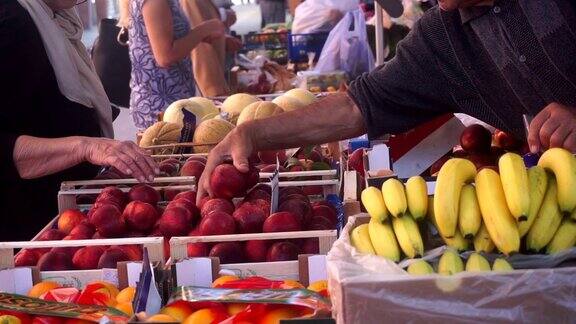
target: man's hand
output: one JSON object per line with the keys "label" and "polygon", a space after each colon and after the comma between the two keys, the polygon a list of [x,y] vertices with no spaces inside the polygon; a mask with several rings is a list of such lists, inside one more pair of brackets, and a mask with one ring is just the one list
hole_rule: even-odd
{"label": "man's hand", "polygon": [[225,21],[223,21],[226,27],[229,28],[236,23],[237,19],[237,16],[234,10],[230,9],[226,9],[226,17]]}
{"label": "man's hand", "polygon": [[235,167],[241,172],[245,173],[249,171],[249,166],[248,157],[252,154],[253,148],[252,140],[249,135],[250,131],[245,131],[243,125],[236,127],[230,134],[214,148],[211,151],[208,157],[205,169],[198,183],[198,187],[197,202],[199,203],[203,196],[207,194],[212,195],[209,183],[210,176],[215,168],[223,162],[227,160],[232,159]]}
{"label": "man's hand", "polygon": [[547,106],[538,114],[535,117],[530,124],[529,130],[528,141],[530,147],[530,151],[534,153],[553,147],[562,147],[572,152],[576,152],[576,108],[570,107],[557,103],[552,103]]}
{"label": "man's hand", "polygon": [[149,154],[139,147],[134,142],[128,141],[122,142],[110,139],[102,138],[88,138],[83,145],[84,149],[82,153],[84,160],[95,165],[106,166],[112,166],[124,173],[132,176],[140,182],[153,182],[154,178],[160,171],[155,161],[151,158]]}
{"label": "man's hand", "polygon": [[225,44],[226,52],[231,53],[235,53],[242,49],[243,44],[241,40],[235,37],[231,36],[226,36]]}
{"label": "man's hand", "polygon": [[203,43],[204,42],[210,43],[225,36],[225,27],[223,23],[218,19],[213,19],[203,22],[194,29],[200,29],[205,35],[202,39]]}

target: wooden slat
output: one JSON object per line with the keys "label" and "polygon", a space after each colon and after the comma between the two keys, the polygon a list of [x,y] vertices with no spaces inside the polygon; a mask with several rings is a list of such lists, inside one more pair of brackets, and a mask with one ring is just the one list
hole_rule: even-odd
{"label": "wooden slat", "polygon": [[[72,181],[62,182],[61,186],[62,190],[69,188],[73,188],[77,186],[98,185],[133,185],[141,183],[135,179],[105,179],[103,180],[94,180]],[[189,176],[187,177],[161,177],[155,178],[154,182],[151,183],[151,185],[157,184],[180,183],[195,182],[195,177]]]}
{"label": "wooden slat", "polygon": [[234,272],[238,277],[260,276],[274,280],[284,280],[286,279],[299,280],[299,261],[283,261],[281,262],[246,263],[234,264],[226,264],[220,265],[220,269]]}

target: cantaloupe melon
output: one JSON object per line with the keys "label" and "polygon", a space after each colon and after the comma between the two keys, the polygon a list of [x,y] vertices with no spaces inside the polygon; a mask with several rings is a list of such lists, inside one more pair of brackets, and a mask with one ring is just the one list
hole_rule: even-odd
{"label": "cantaloupe melon", "polygon": [[302,102],[305,105],[309,105],[313,103],[317,100],[314,94],[313,94],[309,91],[305,89],[297,88],[290,90],[285,93],[284,96],[287,96],[295,98]]}
{"label": "cantaloupe melon", "polygon": [[229,132],[233,130],[235,126],[231,123],[227,121],[220,119],[210,119],[201,123],[196,129],[194,134],[193,141],[196,144],[211,144],[209,145],[202,145],[194,147],[194,153],[207,153],[218,143],[224,139]]}
{"label": "cantaloupe melon", "polygon": [[283,95],[274,99],[275,100],[271,101],[279,106],[286,112],[297,110],[302,108],[306,105],[299,100],[293,97]]}
{"label": "cantaloupe melon", "polygon": [[216,113],[217,114],[219,113],[219,109],[216,106],[212,100],[206,98],[200,97],[193,97],[189,99],[189,100],[198,104],[202,106],[204,115]]}
{"label": "cantaloupe melon", "polygon": [[235,125],[238,117],[244,108],[253,103],[261,101],[260,99],[254,96],[247,94],[241,93],[239,94],[235,94],[227,98],[223,103],[221,108],[223,112],[228,113],[230,121]]}
{"label": "cantaloupe melon", "polygon": [[[182,125],[161,121],[157,122],[145,130],[139,143],[140,146],[145,148],[152,146],[169,144],[178,143],[181,135]],[[167,149],[154,150],[154,154],[162,154]]]}
{"label": "cantaloupe melon", "polygon": [[282,108],[272,102],[261,101],[253,103],[246,107],[241,113],[237,121],[237,126],[245,122],[253,120],[264,119],[284,112]]}
{"label": "cantaloupe melon", "polygon": [[216,107],[206,107],[199,103],[195,101],[188,99],[183,99],[174,102],[167,108],[163,115],[163,121],[183,125],[184,114],[182,111],[183,108],[192,113],[196,116],[196,124],[198,125],[201,121],[204,116],[209,113],[214,112],[214,108],[217,111]]}

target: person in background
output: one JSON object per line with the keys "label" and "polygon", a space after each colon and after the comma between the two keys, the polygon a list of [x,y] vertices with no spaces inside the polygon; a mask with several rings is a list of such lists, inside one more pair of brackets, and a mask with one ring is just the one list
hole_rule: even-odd
{"label": "person in background", "polygon": [[83,28],[75,9],[76,0],[0,0],[0,83],[2,87],[2,100],[0,107],[0,211],[3,224],[0,228],[0,236],[3,241],[20,240],[29,240],[57,214],[57,193],[63,181],[92,179],[96,176],[100,166],[111,166],[142,181],[152,181],[159,171],[155,162],[133,142],[121,142],[113,140],[112,114],[110,104],[88,54],[81,40]]}
{"label": "person in background", "polygon": [[[194,78],[200,91],[203,96],[208,97],[222,96],[230,94],[230,90],[226,78],[226,52],[237,52],[242,47],[242,43],[238,38],[227,35],[208,43],[202,43],[193,48],[191,53],[192,63],[194,67]],[[236,22],[236,16],[234,11],[230,9],[219,8],[210,0],[181,0],[181,5],[189,19],[192,27],[200,26],[204,23],[213,19],[218,19],[222,21],[227,29]]]}
{"label": "person in background", "polygon": [[121,13],[121,21],[126,14],[130,14],[129,33],[129,51],[132,65],[130,109],[134,120],[135,126],[142,131],[157,121],[158,115],[162,112],[174,101],[195,96],[195,85],[193,77],[190,56],[191,50],[203,42],[219,41],[223,38],[225,27],[219,18],[206,21],[191,29],[187,19],[182,11],[178,0],[130,0],[130,13]]}
{"label": "person in background", "polygon": [[269,24],[278,23],[284,23],[286,20],[286,11],[287,9],[286,0],[257,0],[260,6],[262,17],[262,21],[261,26],[263,27]]}

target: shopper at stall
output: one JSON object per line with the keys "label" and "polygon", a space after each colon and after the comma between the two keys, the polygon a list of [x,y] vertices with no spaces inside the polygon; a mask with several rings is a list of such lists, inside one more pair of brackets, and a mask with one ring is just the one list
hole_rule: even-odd
{"label": "shopper at stall", "polygon": [[182,11],[178,0],[131,0],[130,5],[130,13],[122,13],[122,15],[129,14],[131,18],[129,28],[129,44],[132,67],[130,108],[136,127],[142,130],[156,122],[158,115],[176,100],[192,97],[196,94],[190,58],[190,51],[202,42],[209,42],[218,41],[224,37],[224,26],[219,19],[209,20],[191,29],[187,19]]}
{"label": "shopper at stall", "polygon": [[152,180],[158,170],[154,162],[133,143],[113,141],[111,106],[81,40],[82,27],[74,8],[76,0],[0,0],[0,80],[2,99],[0,106],[0,198],[0,240],[28,240],[57,214],[57,192],[62,181],[94,178],[98,169],[94,165],[113,166],[127,174],[131,174],[143,181]]}
{"label": "shopper at stall", "polygon": [[563,147],[576,153],[576,32],[576,2],[569,0],[533,1],[529,0],[501,0],[497,1],[465,0],[441,0],[438,7],[428,10],[397,49],[396,57],[384,65],[352,82],[347,93],[332,95],[303,109],[240,125],[213,149],[200,183],[200,190],[209,189],[208,179],[212,170],[228,156],[232,157],[237,168],[247,172],[248,158],[253,151],[267,150],[330,142],[367,133],[372,138],[388,133],[403,132],[444,113],[463,112],[519,137],[526,137],[522,119],[523,114],[534,115],[527,138],[531,151],[535,152],[552,147]]}
{"label": "shopper at stall", "polygon": [[286,11],[287,9],[286,0],[257,0],[260,6],[262,19],[261,25],[263,27],[269,24],[278,23],[284,23],[286,20]]}
{"label": "shopper at stall", "polygon": [[[208,43],[207,42],[201,43],[192,49],[191,55],[194,77],[202,96],[207,97],[211,97],[228,95],[230,91],[226,78],[226,52],[237,52],[242,46],[242,41],[232,36],[226,35],[226,36]],[[211,0],[181,0],[181,4],[185,14],[189,19],[192,27],[199,26],[208,21],[214,19],[221,19],[227,29],[236,22],[236,16],[234,11],[230,9],[218,8]]]}

